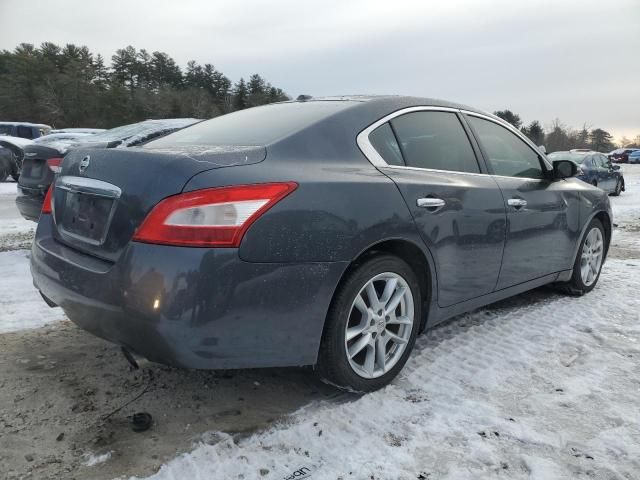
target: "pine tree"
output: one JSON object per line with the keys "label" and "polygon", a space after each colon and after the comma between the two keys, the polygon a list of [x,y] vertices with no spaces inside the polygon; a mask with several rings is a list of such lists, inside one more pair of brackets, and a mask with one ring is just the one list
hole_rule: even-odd
{"label": "pine tree", "polygon": [[248,92],[246,84],[244,79],[240,77],[240,80],[236,84],[234,88],[233,97],[233,106],[237,111],[248,107]]}
{"label": "pine tree", "polygon": [[507,109],[500,111],[495,111],[493,114],[514,126],[516,128],[520,128],[522,123],[519,115],[518,115]]}
{"label": "pine tree", "polygon": [[543,129],[540,123],[536,120],[533,120],[527,127],[522,127],[522,132],[535,144],[539,146],[543,145],[545,141],[545,134]]}
{"label": "pine tree", "polygon": [[590,131],[590,149],[601,152],[608,152],[612,150],[615,146],[613,142],[613,138],[610,133],[604,130],[598,128]]}
{"label": "pine tree", "polygon": [[20,44],[12,51],[0,50],[0,111],[6,119],[20,119],[51,124],[56,127],[112,127],[145,119],[190,116],[206,118],[250,106],[287,99],[286,94],[280,89],[271,85],[258,74],[253,74],[248,83],[242,78],[235,84],[212,64],[198,65],[195,61],[188,64],[184,76],[181,69],[168,54],[156,51],[150,55],[146,49],[137,50],[132,46],[117,50],[108,63],[100,54],[95,55],[85,46],[69,44],[62,47],[45,41],[38,49],[31,44]]}

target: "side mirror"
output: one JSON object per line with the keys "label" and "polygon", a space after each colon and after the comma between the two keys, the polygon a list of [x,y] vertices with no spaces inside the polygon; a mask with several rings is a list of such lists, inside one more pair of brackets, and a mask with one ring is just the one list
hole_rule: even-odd
{"label": "side mirror", "polygon": [[543,154],[546,154],[546,147],[543,145],[539,145],[538,148]]}
{"label": "side mirror", "polygon": [[578,171],[578,166],[574,162],[567,160],[554,160],[553,163],[553,174],[554,178],[559,179],[569,178],[575,176]]}

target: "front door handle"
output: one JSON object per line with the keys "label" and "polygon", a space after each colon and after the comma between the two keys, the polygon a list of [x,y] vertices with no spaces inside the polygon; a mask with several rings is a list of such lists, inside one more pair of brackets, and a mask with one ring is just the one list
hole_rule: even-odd
{"label": "front door handle", "polygon": [[509,206],[510,206],[516,209],[520,209],[527,206],[527,201],[523,199],[517,198],[509,198],[507,202]]}
{"label": "front door handle", "polygon": [[438,198],[427,197],[425,198],[418,198],[416,203],[418,207],[425,208],[429,209],[431,211],[435,211],[440,208],[444,207],[446,202],[442,199]]}

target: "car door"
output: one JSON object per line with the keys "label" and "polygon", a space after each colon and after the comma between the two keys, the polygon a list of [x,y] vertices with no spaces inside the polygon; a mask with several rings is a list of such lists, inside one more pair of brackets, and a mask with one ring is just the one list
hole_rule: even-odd
{"label": "car door", "polygon": [[488,117],[469,113],[465,116],[477,139],[488,167],[502,191],[507,211],[506,239],[501,272],[498,280],[497,289],[502,289],[570,268],[579,230],[579,195],[574,180],[554,180],[549,173],[550,169],[540,153],[519,134]]}
{"label": "car door", "polygon": [[460,117],[456,112],[427,109],[417,110],[405,113],[399,112],[371,127],[367,138],[374,150],[375,164],[396,183],[410,210],[422,238],[432,254],[436,265],[438,302],[442,308],[494,291],[499,274],[504,244],[505,212],[504,201],[495,180],[483,170]]}
{"label": "car door", "polygon": [[607,157],[602,154],[596,154],[603,169],[603,177],[605,182],[606,188],[602,187],[605,191],[609,192],[613,192],[616,188],[617,180],[618,175],[612,164]]}

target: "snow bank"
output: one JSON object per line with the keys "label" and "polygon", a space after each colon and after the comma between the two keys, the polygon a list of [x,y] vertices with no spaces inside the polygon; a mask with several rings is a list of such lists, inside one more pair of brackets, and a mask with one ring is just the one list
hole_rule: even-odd
{"label": "snow bank", "polygon": [[41,327],[49,323],[59,321],[65,318],[61,308],[49,308],[33,286],[29,266],[29,250],[16,251],[0,252],[0,313],[0,333],[4,333],[26,329]]}

